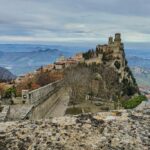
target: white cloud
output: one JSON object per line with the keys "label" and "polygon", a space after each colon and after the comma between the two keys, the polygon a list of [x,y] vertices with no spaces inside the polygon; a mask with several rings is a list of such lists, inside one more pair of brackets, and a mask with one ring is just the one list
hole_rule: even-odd
{"label": "white cloud", "polygon": [[95,41],[95,42],[106,39],[110,35],[112,35],[116,32],[121,32],[125,41],[130,42],[150,42],[150,33],[149,29],[150,19],[150,0],[128,0],[124,1],[120,0],[63,0],[23,0],[0,0],[0,42],[40,42],[78,42]]}

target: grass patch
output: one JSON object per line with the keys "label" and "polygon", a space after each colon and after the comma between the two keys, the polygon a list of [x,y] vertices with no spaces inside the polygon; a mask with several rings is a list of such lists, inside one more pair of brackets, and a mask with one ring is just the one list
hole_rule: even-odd
{"label": "grass patch", "polygon": [[123,107],[126,109],[131,109],[136,107],[143,101],[147,100],[147,99],[144,95],[141,95],[134,97],[128,100],[123,102]]}
{"label": "grass patch", "polygon": [[81,114],[82,113],[82,109],[78,107],[71,107],[73,108],[68,108],[65,113],[66,114],[74,115]]}

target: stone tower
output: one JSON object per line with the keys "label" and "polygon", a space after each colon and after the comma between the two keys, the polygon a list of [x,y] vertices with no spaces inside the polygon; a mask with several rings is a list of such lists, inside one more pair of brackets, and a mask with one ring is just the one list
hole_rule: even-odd
{"label": "stone tower", "polygon": [[109,37],[108,41],[108,45],[112,45],[113,43],[113,37]]}
{"label": "stone tower", "polygon": [[121,42],[121,34],[120,33],[116,33],[115,35],[114,44],[116,46],[120,46]]}
{"label": "stone tower", "polygon": [[[102,66],[102,69],[104,66],[104,70],[109,68],[114,69],[112,70],[116,73],[116,77],[118,78],[118,83],[120,95],[132,96],[135,94],[139,93],[139,90],[136,81],[133,76],[131,71],[127,64],[127,61],[125,57],[124,46],[121,39],[121,34],[116,32],[115,37],[109,37],[108,42],[108,44],[101,45],[97,45],[96,50],[99,61]],[[112,76],[111,73],[110,76]],[[114,84],[116,82],[115,80]]]}

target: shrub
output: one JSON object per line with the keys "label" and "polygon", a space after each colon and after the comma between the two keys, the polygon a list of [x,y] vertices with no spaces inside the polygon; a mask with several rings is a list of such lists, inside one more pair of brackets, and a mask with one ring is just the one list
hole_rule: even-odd
{"label": "shrub", "polygon": [[12,87],[8,89],[5,91],[5,98],[11,98],[13,93],[15,97],[16,95],[16,88],[14,87]]}
{"label": "shrub", "polygon": [[126,109],[131,109],[136,107],[137,106],[143,101],[147,100],[147,99],[144,95],[140,95],[135,97],[134,97],[128,100],[123,102],[123,107]]}
{"label": "shrub", "polygon": [[84,59],[86,59],[86,60],[94,57],[95,53],[96,52],[92,49],[90,49],[90,50],[84,53],[83,54]]}
{"label": "shrub", "polygon": [[114,64],[117,69],[120,69],[120,65],[121,66],[119,62],[117,61],[116,60]]}

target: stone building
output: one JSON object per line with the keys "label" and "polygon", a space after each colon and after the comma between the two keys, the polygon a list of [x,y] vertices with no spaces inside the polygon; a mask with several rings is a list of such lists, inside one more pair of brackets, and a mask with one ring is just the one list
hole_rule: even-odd
{"label": "stone building", "polygon": [[83,54],[84,53],[77,53],[76,55],[72,57],[73,60],[77,62],[83,62],[84,61]]}
{"label": "stone building", "polygon": [[121,35],[120,33],[116,33],[114,39],[112,38],[114,37],[109,37],[108,42],[108,44],[102,45],[97,45],[96,48],[96,53],[98,54],[101,63],[106,64],[112,67],[121,75],[120,82],[125,78],[128,78],[131,82],[133,77],[129,76],[129,72],[124,70],[128,69],[127,66],[127,62],[125,58],[124,47],[124,45],[121,40]]}

